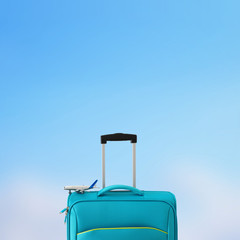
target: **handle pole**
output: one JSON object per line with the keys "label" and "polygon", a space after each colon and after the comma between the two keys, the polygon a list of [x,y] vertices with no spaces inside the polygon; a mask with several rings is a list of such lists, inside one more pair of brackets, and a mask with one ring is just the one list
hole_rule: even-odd
{"label": "handle pole", "polygon": [[105,144],[102,144],[102,188],[105,188]]}
{"label": "handle pole", "polygon": [[136,143],[134,143],[132,144],[133,154],[133,187],[136,188]]}

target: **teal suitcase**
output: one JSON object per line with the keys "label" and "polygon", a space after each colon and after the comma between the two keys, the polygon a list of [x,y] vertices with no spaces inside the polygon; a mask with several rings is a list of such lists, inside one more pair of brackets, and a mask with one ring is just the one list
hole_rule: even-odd
{"label": "teal suitcase", "polygon": [[[136,188],[136,156],[135,152],[137,139],[137,135],[127,134],[113,134],[101,136],[102,150],[102,159],[103,187],[100,191],[82,191],[82,193],[76,192],[71,193],[71,189],[67,188],[70,192],[68,199],[68,203],[66,211],[67,233],[67,240],[177,240],[178,236],[177,231],[176,199],[172,193],[163,191],[142,191]],[[133,187],[124,185],[114,185],[105,187],[105,144],[109,141],[124,141],[129,139],[133,145]]]}

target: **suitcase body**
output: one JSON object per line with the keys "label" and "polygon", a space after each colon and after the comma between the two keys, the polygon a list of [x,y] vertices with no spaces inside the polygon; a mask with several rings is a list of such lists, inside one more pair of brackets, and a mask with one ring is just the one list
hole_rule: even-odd
{"label": "suitcase body", "polygon": [[[157,191],[141,191],[134,187],[122,185],[114,185],[103,188],[99,191],[84,192],[83,194],[75,192],[70,194],[68,198],[67,227],[67,239],[70,240],[154,240],[177,240],[177,226],[176,203],[175,197],[171,192]],[[105,180],[105,168],[102,172]],[[105,162],[105,156],[103,153],[103,158]],[[104,161],[103,166],[106,166]],[[105,186],[105,181],[102,182]],[[135,157],[135,153],[132,155]]]}

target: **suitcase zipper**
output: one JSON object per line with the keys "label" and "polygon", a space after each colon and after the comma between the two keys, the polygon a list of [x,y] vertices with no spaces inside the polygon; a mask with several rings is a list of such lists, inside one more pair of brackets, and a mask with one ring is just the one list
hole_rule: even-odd
{"label": "suitcase zipper", "polygon": [[114,228],[98,228],[92,229],[78,233],[76,234],[78,235],[93,231],[106,230],[130,230],[139,229],[143,229],[154,230],[162,232],[166,234],[168,234],[167,232],[157,228],[149,227],[118,227]]}
{"label": "suitcase zipper", "polygon": [[67,217],[69,211],[69,207],[66,207],[68,208],[64,208],[61,212],[60,210],[60,214],[61,214],[65,212],[65,216],[64,223],[66,223]]}

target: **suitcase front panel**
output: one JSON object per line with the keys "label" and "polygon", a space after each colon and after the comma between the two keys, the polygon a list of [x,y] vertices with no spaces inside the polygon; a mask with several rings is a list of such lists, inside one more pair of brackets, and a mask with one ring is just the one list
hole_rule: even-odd
{"label": "suitcase front panel", "polygon": [[[112,235],[122,236],[124,240],[128,240],[127,235],[141,234],[140,227],[145,230],[153,228],[161,230],[167,233],[159,238],[159,233],[152,232],[151,235],[158,235],[158,240],[164,239],[169,240],[177,240],[177,229],[176,208],[175,197],[171,193],[165,192],[144,192],[144,196],[140,196],[124,191],[122,192],[114,191],[99,197],[97,192],[91,192],[82,194],[74,193],[70,195],[69,206],[70,207],[67,220],[68,230],[68,240],[83,240],[87,235],[87,239],[93,239],[97,236],[97,240],[102,238],[106,240],[108,235],[113,236]],[[121,229],[120,234],[117,228],[136,228],[134,229]],[[108,230],[104,231],[104,228],[115,228]],[[93,229],[102,229],[101,232]],[[144,235],[148,231],[144,231]]]}
{"label": "suitcase front panel", "polygon": [[[74,205],[71,211],[71,215],[69,224],[71,225],[71,240],[76,239],[77,233],[86,232],[86,234],[78,234],[77,240],[79,240],[86,235],[97,236],[98,240],[102,236],[114,234],[120,236],[125,234],[130,235],[151,232],[151,234],[155,236],[161,234],[161,239],[167,239],[168,225],[168,218],[170,209],[170,205],[164,202],[158,201],[126,201],[95,201],[79,202]],[[101,232],[97,230],[90,234],[90,233],[94,229],[102,229]],[[125,230],[121,229],[121,234],[119,235],[119,228],[126,228]],[[104,231],[104,228],[114,228],[109,230]],[[130,232],[129,228],[133,228]]]}

